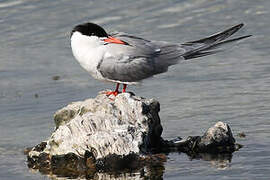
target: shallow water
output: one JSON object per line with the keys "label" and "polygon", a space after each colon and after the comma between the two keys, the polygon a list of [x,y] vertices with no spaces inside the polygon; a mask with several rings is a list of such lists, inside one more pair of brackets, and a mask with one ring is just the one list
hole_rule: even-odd
{"label": "shallow water", "polygon": [[[209,127],[220,120],[229,124],[235,135],[241,132],[247,134],[246,138],[240,138],[236,136],[236,140],[245,146],[239,151],[234,153],[231,161],[227,163],[197,159],[192,160],[184,154],[172,153],[168,155],[169,159],[165,164],[163,179],[218,179],[268,179],[270,175],[270,121],[270,66],[269,55],[270,29],[269,25],[270,11],[270,0],[247,0],[243,1],[235,0],[193,0],[185,1],[165,0],[161,1],[101,0],[97,1],[45,0],[1,0],[0,5],[0,134],[0,180],[50,179],[36,172],[32,172],[27,168],[26,159],[22,152],[25,147],[32,146],[47,138],[52,131],[54,126],[52,116],[55,111],[71,102],[93,97],[101,90],[112,88],[112,84],[108,84],[94,80],[85,72],[73,58],[69,43],[69,33],[74,25],[88,20],[100,24],[109,30],[117,30],[137,34],[148,39],[161,40],[175,42],[183,42],[198,39],[244,21],[246,27],[237,34],[240,35],[253,34],[253,37],[239,43],[229,50],[219,54],[182,63],[171,68],[169,72],[144,81],[141,86],[131,86],[127,88],[140,96],[159,99],[161,106],[160,114],[164,128],[163,137],[169,139],[177,136],[200,135]],[[53,76],[60,76],[60,80],[53,80]]]}

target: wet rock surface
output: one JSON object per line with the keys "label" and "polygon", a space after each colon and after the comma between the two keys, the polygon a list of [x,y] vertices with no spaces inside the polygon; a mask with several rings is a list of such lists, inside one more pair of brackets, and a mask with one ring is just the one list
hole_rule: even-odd
{"label": "wet rock surface", "polygon": [[173,140],[169,141],[168,140],[168,145],[172,151],[172,149],[187,153],[191,156],[195,155],[199,153],[211,153],[215,154],[220,153],[232,153],[235,151],[239,150],[242,146],[242,145],[236,143],[231,130],[228,124],[221,122],[217,122],[214,126],[210,127],[204,134],[203,136],[190,136],[184,139],[183,139],[179,137]]}
{"label": "wet rock surface", "polygon": [[131,171],[144,171],[145,167],[149,169],[156,168],[161,170],[166,159],[166,153],[174,151],[183,152],[187,154],[192,158],[196,158],[209,159],[209,157],[224,157],[230,160],[231,153],[241,148],[241,145],[236,144],[230,128],[226,123],[220,122],[209,128],[203,136],[190,136],[186,138],[176,138],[172,140],[165,140],[161,137],[162,133],[162,128],[159,116],[160,106],[158,101],[135,96],[131,93],[122,93],[115,97],[113,96],[108,97],[101,92],[96,98],[72,103],[56,112],[54,116],[56,128],[49,139],[31,148],[24,150],[27,157],[28,166],[33,169],[36,169],[45,174],[53,174],[58,176],[77,177],[85,176],[83,177],[94,176],[97,172],[113,173]]}

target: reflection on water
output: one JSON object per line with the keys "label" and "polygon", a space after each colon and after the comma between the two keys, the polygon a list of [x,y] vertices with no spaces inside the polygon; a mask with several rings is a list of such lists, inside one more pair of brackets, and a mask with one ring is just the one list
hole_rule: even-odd
{"label": "reflection on water", "polygon": [[233,156],[234,155],[230,153],[218,154],[201,153],[197,154],[192,156],[190,156],[190,160],[197,159],[201,159],[205,161],[209,161],[210,162],[212,167],[214,167],[218,169],[225,169],[229,167]]}
{"label": "reflection on water", "polygon": [[[55,180],[63,180],[67,178],[70,179],[88,179],[103,180],[108,179],[113,180],[142,179],[163,179],[163,175],[165,171],[165,167],[164,163],[160,162],[160,163],[154,165],[146,166],[138,170],[134,171],[133,170],[122,172],[109,172],[111,173],[103,172],[94,172],[96,173],[88,172],[84,172],[86,173],[79,176],[75,176],[55,175],[51,172],[48,176],[48,172],[40,172],[43,174],[49,177],[50,179]],[[218,169],[223,170],[224,170],[230,166],[230,163],[232,159],[233,155],[229,153],[225,154],[214,154],[204,153],[201,153],[197,154],[189,155],[189,160],[201,160],[205,161],[210,162],[211,166]],[[29,168],[33,172],[31,173],[35,173],[39,172],[38,170]],[[179,152],[178,156],[179,155],[184,155]]]}
{"label": "reflection on water", "polygon": [[103,172],[97,172],[93,173],[89,172],[84,172],[86,173],[79,176],[71,176],[57,175],[39,172],[38,170],[30,168],[31,173],[40,173],[47,176],[49,179],[56,180],[72,179],[76,180],[81,179],[87,179],[104,180],[108,179],[112,180],[116,180],[139,179],[163,179],[163,174],[165,169],[164,165],[160,165],[156,166],[146,166],[139,170],[134,171],[120,172],[109,172],[111,173]]}

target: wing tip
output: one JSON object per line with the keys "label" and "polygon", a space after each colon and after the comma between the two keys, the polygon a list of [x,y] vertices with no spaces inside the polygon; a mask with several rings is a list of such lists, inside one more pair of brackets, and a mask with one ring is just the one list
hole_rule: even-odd
{"label": "wing tip", "polygon": [[240,23],[238,24],[233,27],[238,27],[239,29],[243,27],[244,25],[244,23]]}

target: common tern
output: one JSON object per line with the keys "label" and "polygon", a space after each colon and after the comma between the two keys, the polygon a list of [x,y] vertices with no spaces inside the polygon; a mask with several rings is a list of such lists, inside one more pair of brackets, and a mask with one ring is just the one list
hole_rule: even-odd
{"label": "common tern", "polygon": [[95,79],[113,82],[116,83],[116,90],[105,93],[108,95],[113,95],[117,96],[119,93],[119,85],[122,84],[123,86],[122,92],[126,92],[126,85],[135,84],[145,79],[167,71],[169,66],[174,65],[184,60],[186,60],[216,53],[222,50],[219,46],[236,41],[252,36],[250,35],[243,36],[236,38],[226,39],[243,27],[242,23],[232,27],[224,31],[199,40],[182,43],[172,43],[160,41],[149,40],[129,34],[120,32],[107,33],[101,26],[93,23],[87,22],[74,27],[71,33],[71,46],[73,54],[83,68],[91,74]]}

